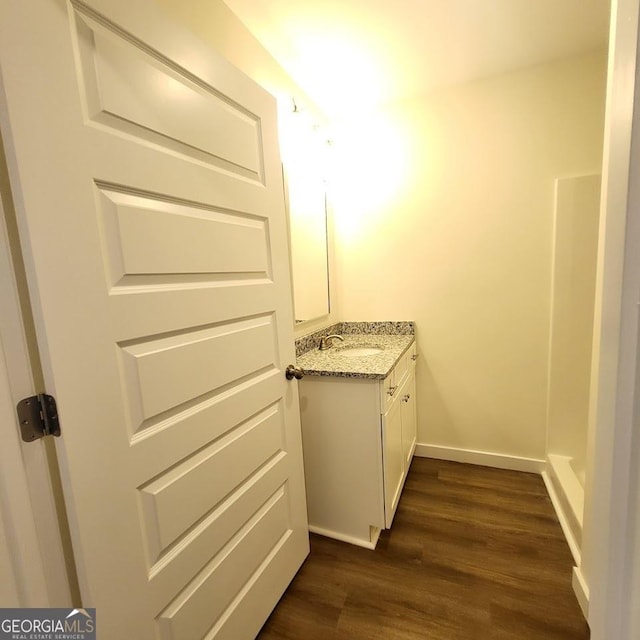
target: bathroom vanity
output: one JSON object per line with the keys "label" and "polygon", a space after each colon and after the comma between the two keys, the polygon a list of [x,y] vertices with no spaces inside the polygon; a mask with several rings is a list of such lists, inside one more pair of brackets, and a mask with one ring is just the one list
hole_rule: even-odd
{"label": "bathroom vanity", "polygon": [[299,357],[297,363],[306,373],[299,386],[309,523],[311,531],[369,548],[374,548],[381,530],[391,526],[415,447],[416,439],[415,378],[416,347],[413,335],[344,335],[344,342],[337,342],[328,351],[311,350]]}

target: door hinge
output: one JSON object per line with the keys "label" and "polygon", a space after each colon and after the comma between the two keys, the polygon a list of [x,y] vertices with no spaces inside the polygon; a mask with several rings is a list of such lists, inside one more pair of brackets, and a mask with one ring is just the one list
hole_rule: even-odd
{"label": "door hinge", "polygon": [[46,394],[39,394],[21,400],[17,405],[17,410],[20,426],[22,439],[26,442],[31,442],[48,435],[60,436],[61,432],[58,418],[56,402],[54,397]]}

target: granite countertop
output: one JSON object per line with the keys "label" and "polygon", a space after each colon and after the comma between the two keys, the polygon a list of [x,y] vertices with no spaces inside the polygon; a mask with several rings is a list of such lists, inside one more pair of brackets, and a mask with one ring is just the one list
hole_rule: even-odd
{"label": "granite countertop", "polygon": [[[383,379],[388,375],[395,364],[414,341],[415,335],[376,335],[363,334],[359,335],[343,335],[344,342],[334,339],[334,346],[327,350],[321,351],[316,348],[308,351],[297,357],[297,366],[303,369],[306,375],[378,379]],[[364,356],[351,356],[341,355],[341,351],[350,347],[377,347],[383,349],[381,353]]]}

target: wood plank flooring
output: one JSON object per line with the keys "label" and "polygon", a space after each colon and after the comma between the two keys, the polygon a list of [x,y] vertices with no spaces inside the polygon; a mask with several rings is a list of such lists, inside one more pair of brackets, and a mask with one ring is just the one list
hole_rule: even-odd
{"label": "wood plank flooring", "polygon": [[570,585],[573,561],[540,476],[423,458],[414,458],[391,531],[383,532],[375,552],[318,536],[311,536],[311,553],[257,638],[261,640],[588,640],[589,632]]}

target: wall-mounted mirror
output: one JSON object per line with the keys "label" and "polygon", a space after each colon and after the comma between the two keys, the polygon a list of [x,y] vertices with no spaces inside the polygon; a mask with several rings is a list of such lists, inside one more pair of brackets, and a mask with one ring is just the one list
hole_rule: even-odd
{"label": "wall-mounted mirror", "polygon": [[330,309],[329,290],[327,209],[326,204],[326,187],[323,168],[327,142],[310,122],[305,113],[295,111],[287,114],[281,127],[283,161],[287,186],[295,319],[297,323],[327,315]]}

